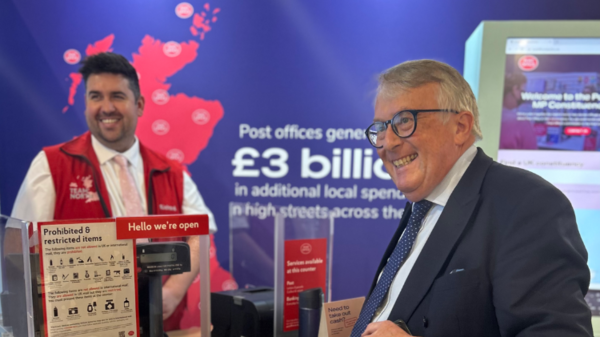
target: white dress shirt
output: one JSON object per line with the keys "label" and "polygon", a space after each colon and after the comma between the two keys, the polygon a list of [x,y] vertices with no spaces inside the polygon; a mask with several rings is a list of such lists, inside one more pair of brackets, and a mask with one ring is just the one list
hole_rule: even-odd
{"label": "white dress shirt", "polygon": [[[45,152],[41,151],[34,159],[21,186],[14,204],[11,216],[18,219],[35,222],[40,221],[50,221],[54,219],[56,195],[48,162]],[[125,206],[122,197],[119,179],[120,167],[113,159],[117,155],[123,155],[128,161],[128,169],[135,181],[145,215],[147,213],[146,194],[145,189],[144,164],[140,152],[137,137],[133,146],[125,152],[120,153],[106,147],[92,135],[92,146],[96,154],[109,196],[112,213],[113,217],[126,216]],[[213,214],[205,204],[195,184],[189,175],[184,171],[184,198],[182,208],[183,214],[207,214],[209,218],[209,232],[214,233],[217,229]],[[9,223],[7,227],[13,227]]]}
{"label": "white dress shirt", "polygon": [[432,207],[424,218],[422,225],[413,245],[411,251],[400,268],[391,284],[387,295],[377,312],[376,312],[372,321],[375,322],[387,320],[404,285],[416,261],[441,215],[448,200],[455,188],[474,158],[477,152],[477,148],[473,145],[467,149],[440,183],[425,199],[433,203]]}

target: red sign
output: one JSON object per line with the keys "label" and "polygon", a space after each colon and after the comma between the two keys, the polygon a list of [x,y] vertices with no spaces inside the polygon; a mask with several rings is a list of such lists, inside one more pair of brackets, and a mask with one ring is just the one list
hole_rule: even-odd
{"label": "red sign", "polygon": [[155,216],[133,217],[116,217],[117,231],[117,239],[121,240],[126,239],[159,238],[188,236],[205,235],[209,235],[208,215],[202,214],[196,214],[192,215],[167,215]]}
{"label": "red sign", "polygon": [[284,273],[284,319],[283,328],[284,332],[297,330],[299,325],[299,293],[305,290],[320,287],[325,293],[326,289],[326,269],[327,239],[324,238],[320,239],[286,240],[284,251]]}
{"label": "red sign", "polygon": [[564,132],[565,135],[574,136],[587,136],[591,134],[591,128],[589,127],[575,127],[569,126],[571,127],[565,127]]}
{"label": "red sign", "polygon": [[531,71],[535,70],[538,66],[539,65],[539,61],[536,56],[530,55],[526,55],[521,57],[518,61],[518,65],[521,70],[526,71]]}

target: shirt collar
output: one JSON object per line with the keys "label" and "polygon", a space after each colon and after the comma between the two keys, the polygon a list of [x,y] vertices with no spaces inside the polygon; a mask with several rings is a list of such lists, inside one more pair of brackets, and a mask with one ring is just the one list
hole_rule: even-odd
{"label": "shirt collar", "polygon": [[113,150],[105,146],[101,143],[92,135],[92,146],[101,166],[102,165],[111,160],[116,156],[120,155],[124,156],[135,169],[142,167],[142,162],[140,153],[139,142],[136,136],[135,141],[133,145],[129,149],[122,153]]}
{"label": "shirt collar", "polygon": [[475,157],[478,149],[472,144],[459,158],[448,173],[444,178],[425,199],[431,202],[444,207],[448,201],[453,191],[456,187],[467,169]]}

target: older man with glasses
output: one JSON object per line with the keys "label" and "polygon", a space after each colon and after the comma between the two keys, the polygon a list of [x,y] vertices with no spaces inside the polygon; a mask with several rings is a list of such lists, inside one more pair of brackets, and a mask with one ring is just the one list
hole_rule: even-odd
{"label": "older man with glasses", "polygon": [[473,144],[482,137],[476,100],[468,84],[454,68],[436,61],[421,60],[405,62],[389,69],[380,76],[373,123],[366,130],[367,139],[376,149],[393,181],[408,200],[402,220],[382,259],[352,336],[529,336],[592,336],[591,313],[584,300],[590,280],[586,251],[578,231],[573,209],[567,198],[555,187],[532,173],[496,163]]}

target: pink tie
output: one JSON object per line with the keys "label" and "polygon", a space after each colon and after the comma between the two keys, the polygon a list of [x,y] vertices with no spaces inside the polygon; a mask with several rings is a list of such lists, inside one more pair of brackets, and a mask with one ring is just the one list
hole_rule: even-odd
{"label": "pink tie", "polygon": [[140,196],[136,187],[135,182],[133,178],[128,169],[128,162],[126,158],[120,155],[114,157],[115,162],[120,166],[119,178],[122,196],[127,216],[143,216],[144,214],[140,199]]}

